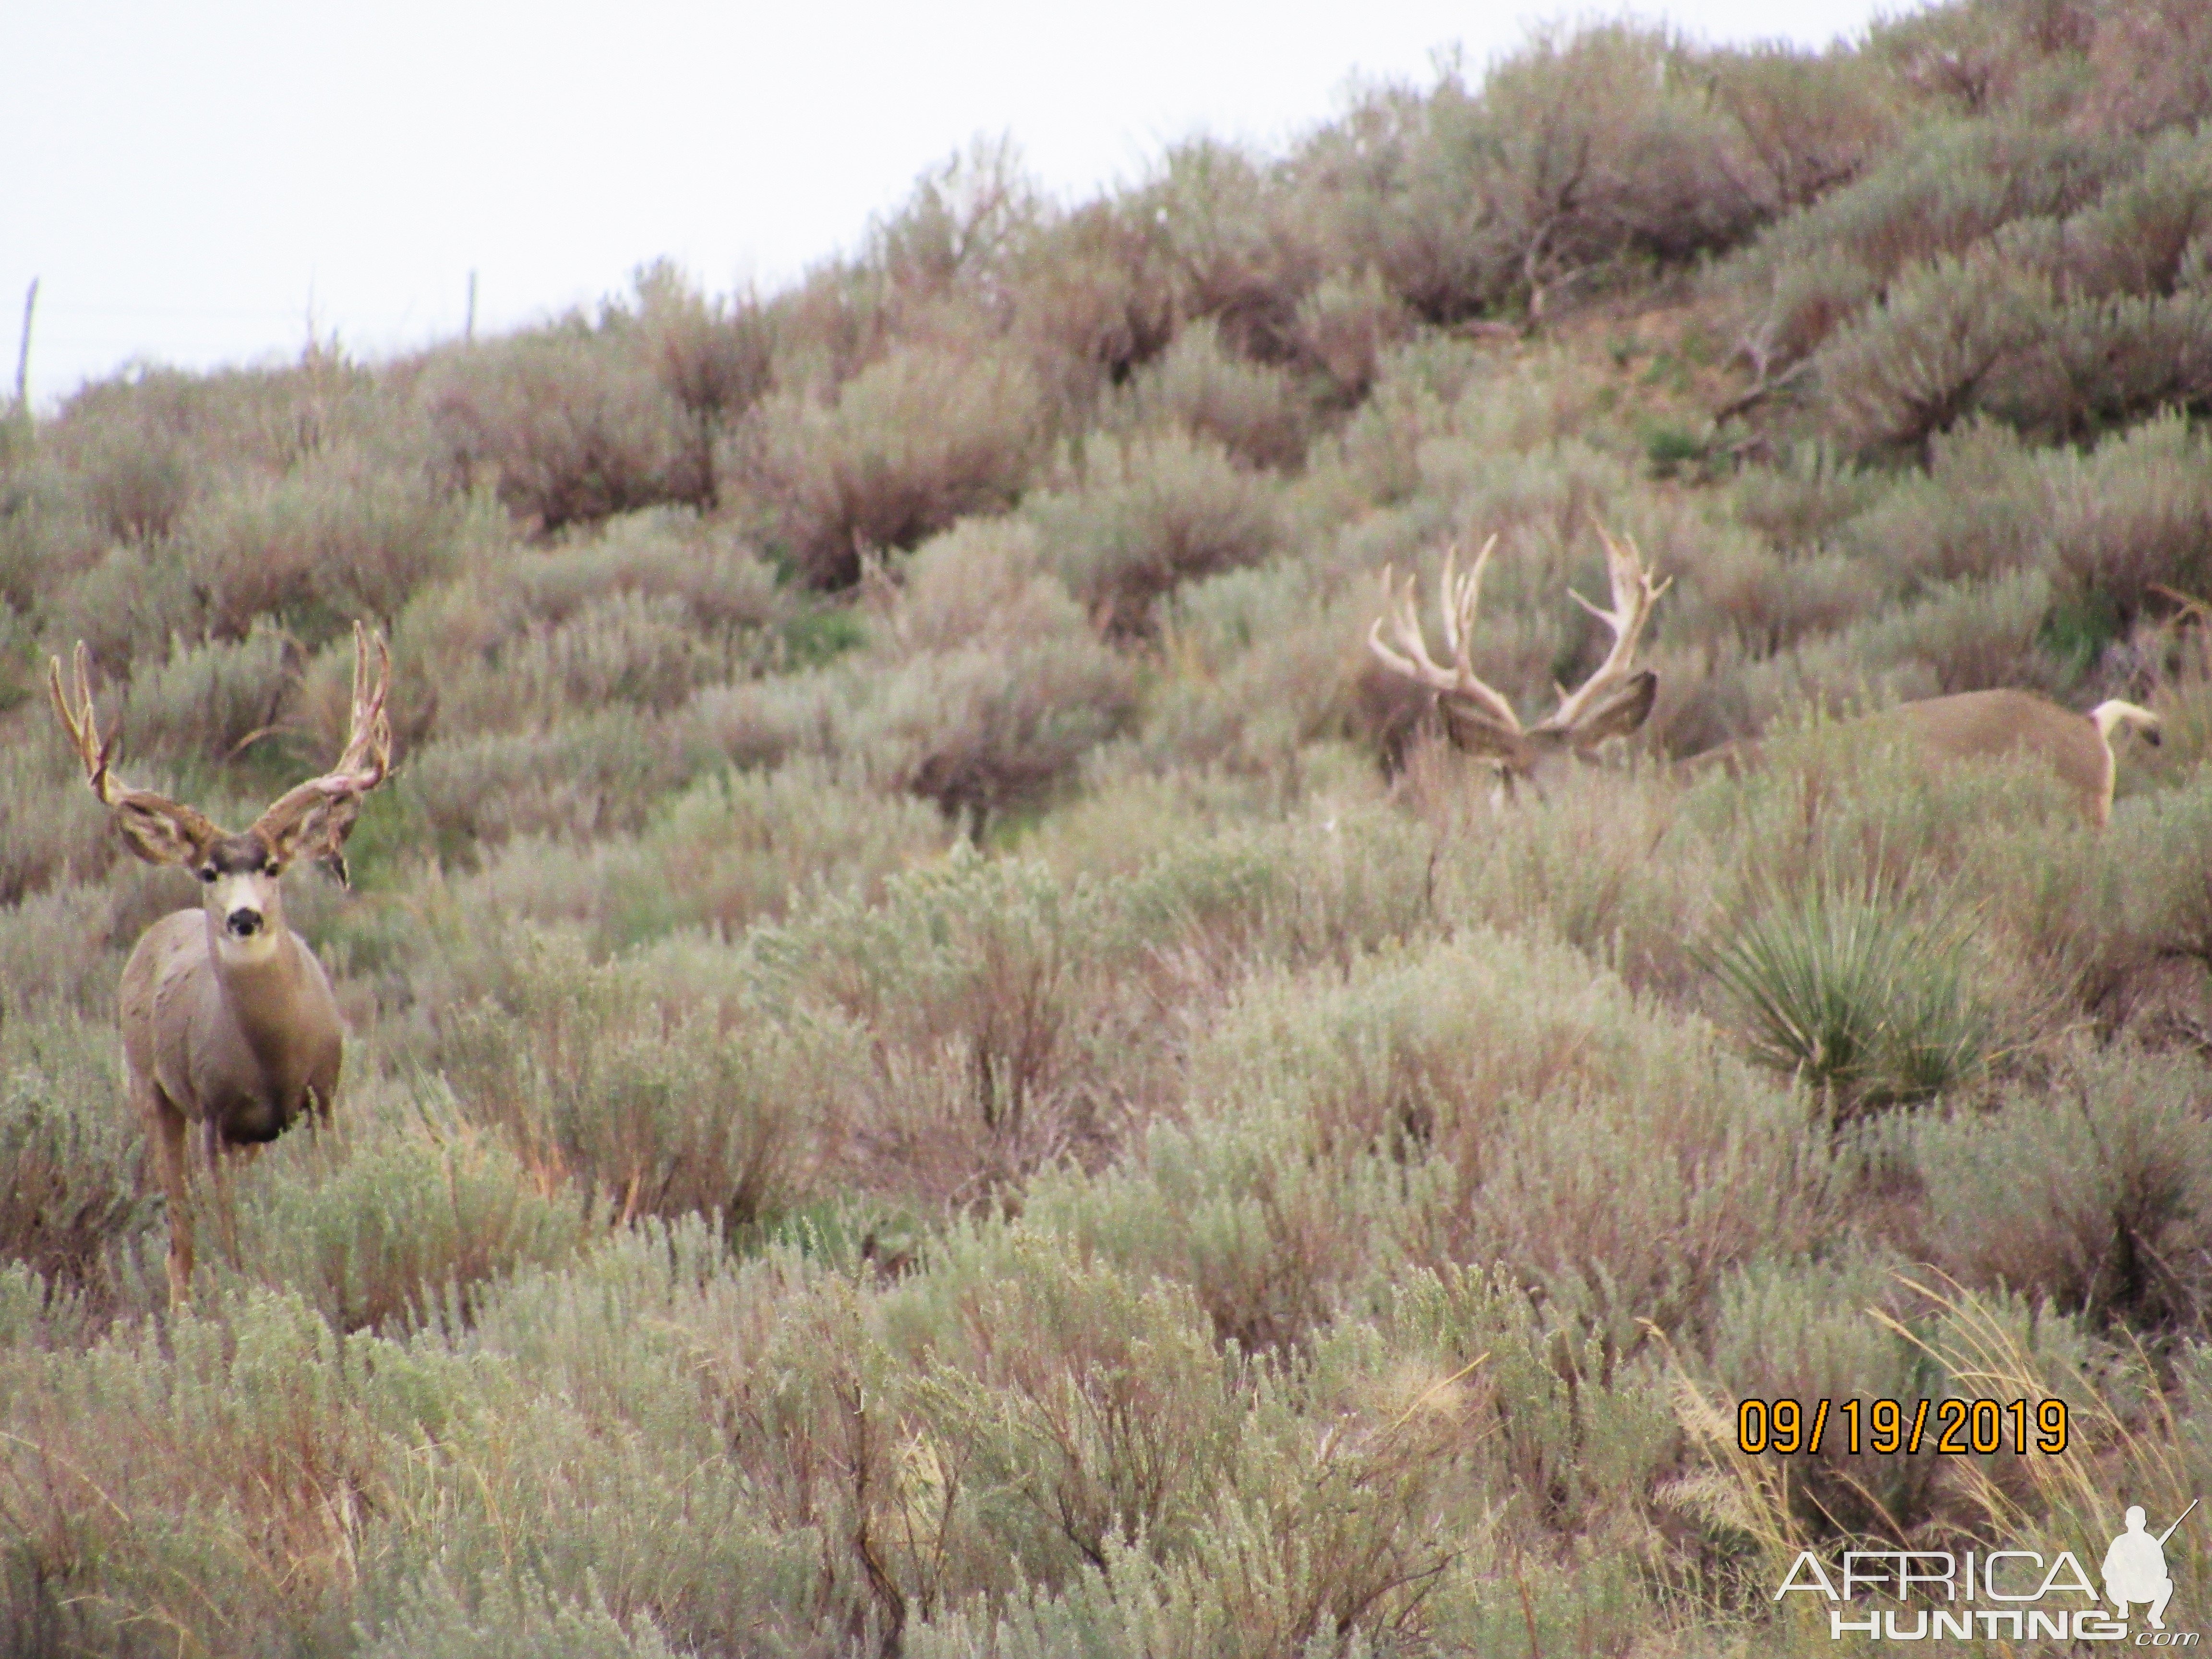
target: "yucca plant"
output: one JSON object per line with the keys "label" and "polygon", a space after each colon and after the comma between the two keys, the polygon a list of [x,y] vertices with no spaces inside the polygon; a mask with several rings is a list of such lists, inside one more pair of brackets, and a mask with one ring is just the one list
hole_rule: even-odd
{"label": "yucca plant", "polygon": [[1972,922],[1951,895],[1940,897],[1929,913],[1916,915],[1869,886],[1823,873],[1801,892],[1764,894],[1730,933],[1697,948],[1696,956],[1735,1005],[1738,1026],[1753,1060],[1796,1077],[1827,1094],[1838,1120],[1886,1106],[1921,1103],[1965,1086],[1985,1071],[1998,1048],[1996,1016],[1974,991],[1968,954]]}

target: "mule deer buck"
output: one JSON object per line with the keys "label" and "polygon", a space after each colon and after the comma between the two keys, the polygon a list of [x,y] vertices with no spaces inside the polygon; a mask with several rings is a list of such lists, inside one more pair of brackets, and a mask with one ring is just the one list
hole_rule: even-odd
{"label": "mule deer buck", "polygon": [[1571,589],[1569,595],[1607,625],[1614,638],[1604,663],[1574,692],[1560,691],[1558,708],[1534,726],[1524,727],[1509,700],[1476,676],[1470,657],[1482,581],[1498,538],[1489,538],[1467,571],[1456,570],[1457,546],[1446,552],[1439,587],[1440,611],[1450,665],[1440,665],[1431,654],[1419,615],[1416,577],[1408,576],[1402,593],[1385,569],[1386,611],[1370,629],[1369,647],[1387,668],[1433,693],[1453,745],[1496,764],[1508,789],[1525,782],[1540,793],[1565,762],[1587,759],[1607,740],[1630,735],[1642,726],[1654,704],[1657,679],[1654,671],[1631,669],[1637,644],[1654,605],[1672,578],[1655,581],[1632,542],[1617,542],[1601,530],[1607,556],[1612,607],[1601,609]]}
{"label": "mule deer buck", "polygon": [[168,1284],[174,1304],[188,1297],[195,1254],[187,1131],[197,1126],[200,1157],[221,1187],[224,1156],[233,1148],[253,1149],[281,1134],[304,1110],[326,1121],[341,1072],[343,1024],[327,977],[311,950],[285,923],[279,878],[295,858],[320,858],[346,883],[343,847],[365,795],[388,775],[392,738],[385,709],[391,673],[387,646],[357,625],[349,735],[334,769],[287,791],[243,833],[228,834],[191,807],[125,784],[110,771],[117,734],[100,734],[91,699],[87,648],[76,646],[73,709],[58,659],[49,660],[52,699],[98,797],[110,810],[129,849],[147,863],[188,865],[203,884],[203,905],[166,915],[142,936],[123,969],[118,1006],[131,1104],[146,1125],[169,1206]]}
{"label": "mule deer buck", "polygon": [[[1467,572],[1455,571],[1456,549],[1446,553],[1440,585],[1440,610],[1450,665],[1439,664],[1430,653],[1419,615],[1415,578],[1401,592],[1385,572],[1386,610],[1370,629],[1370,648],[1388,668],[1433,692],[1453,744],[1497,765],[1509,787],[1525,781],[1540,792],[1564,759],[1586,760],[1606,740],[1635,732],[1648,716],[1656,696],[1656,674],[1631,668],[1639,634],[1671,578],[1655,581],[1632,541],[1616,541],[1601,529],[1607,558],[1613,606],[1604,610],[1571,590],[1571,597],[1607,624],[1613,636],[1612,649],[1597,671],[1536,726],[1523,728],[1508,700],[1474,674],[1470,647],[1484,573],[1497,539],[1491,537]],[[2160,740],[2157,715],[2132,703],[2109,699],[2084,716],[2025,690],[1996,689],[1954,694],[1902,704],[1851,721],[1876,737],[1901,738],[1937,765],[2024,755],[2045,763],[2074,797],[2087,819],[2100,828],[2109,818],[2116,771],[2113,736],[2124,727],[2154,745]],[[1763,761],[1763,746],[1746,739],[1693,757],[1691,765],[1743,769]]]}

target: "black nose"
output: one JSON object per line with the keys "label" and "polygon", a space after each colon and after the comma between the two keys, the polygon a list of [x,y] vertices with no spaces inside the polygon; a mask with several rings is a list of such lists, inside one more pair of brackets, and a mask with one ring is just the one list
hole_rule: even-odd
{"label": "black nose", "polygon": [[264,918],[259,911],[248,908],[240,908],[230,912],[227,919],[227,927],[231,935],[242,939],[252,937],[262,928]]}

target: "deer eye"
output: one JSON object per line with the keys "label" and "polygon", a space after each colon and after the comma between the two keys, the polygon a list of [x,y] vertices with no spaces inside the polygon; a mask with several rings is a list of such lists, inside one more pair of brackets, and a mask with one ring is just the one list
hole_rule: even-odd
{"label": "deer eye", "polygon": [[204,884],[212,884],[217,879],[218,872],[216,867],[211,865],[201,868],[198,872],[199,879]]}

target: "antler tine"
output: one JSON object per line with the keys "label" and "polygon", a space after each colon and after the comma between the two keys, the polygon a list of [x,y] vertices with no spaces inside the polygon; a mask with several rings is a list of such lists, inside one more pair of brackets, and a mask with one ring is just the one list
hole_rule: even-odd
{"label": "antler tine", "polygon": [[[358,620],[355,624],[356,657],[348,740],[331,776],[350,776],[362,773],[365,762],[374,775],[359,787],[370,787],[388,770],[391,733],[386,708],[389,690],[391,665],[388,645],[380,634],[371,636]],[[379,664],[374,687],[369,685],[369,656],[373,646]]]}
{"label": "antler tine", "polygon": [[[1451,688],[1453,676],[1431,658],[1418,618],[1417,576],[1409,574],[1402,592],[1398,588],[1394,570],[1387,565],[1382,574],[1384,609],[1370,627],[1369,645],[1375,654],[1395,672],[1441,690]],[[1396,646],[1384,642],[1385,628],[1396,638]]]}
{"label": "antler tine", "polygon": [[[1389,668],[1431,689],[1474,703],[1483,716],[1516,735],[1522,728],[1509,702],[1475,675],[1471,660],[1471,644],[1482,578],[1497,539],[1493,535],[1484,545],[1472,567],[1462,574],[1455,569],[1457,545],[1448,548],[1439,584],[1439,606],[1452,664],[1449,667],[1437,662],[1430,653],[1419,616],[1417,574],[1408,574],[1401,593],[1389,568],[1384,570],[1385,611],[1370,628],[1369,647]],[[1383,641],[1386,624],[1397,641],[1395,648]]]}
{"label": "antler tine", "polygon": [[113,804],[114,786],[109,768],[117,737],[113,729],[104,738],[99,729],[89,685],[89,653],[82,640],[76,645],[72,657],[77,709],[72,711],[59,659],[50,658],[49,690],[55,709],[86,769],[89,785],[103,804]]}
{"label": "antler tine", "polygon": [[1542,723],[1548,728],[1562,729],[1572,726],[1583,715],[1598,696],[1627,673],[1642,631],[1656,601],[1673,582],[1671,575],[1655,582],[1632,538],[1614,538],[1600,525],[1596,529],[1607,551],[1612,602],[1610,609],[1601,607],[1570,587],[1570,596],[1582,607],[1606,624],[1613,635],[1613,645],[1601,665],[1573,693],[1563,693],[1559,708]]}
{"label": "antler tine", "polygon": [[[358,622],[355,627],[356,653],[349,733],[343,749],[331,771],[294,787],[264,811],[253,827],[273,848],[301,836],[344,877],[342,847],[362,796],[382,782],[389,772],[392,736],[386,708],[391,671],[389,647],[380,635],[373,635]],[[372,652],[376,665],[372,678]]]}
{"label": "antler tine", "polygon": [[1468,571],[1455,575],[1455,564],[1461,544],[1456,541],[1448,549],[1440,581],[1440,602],[1447,643],[1452,653],[1455,668],[1462,677],[1472,679],[1471,647],[1474,619],[1479,611],[1482,580],[1498,538],[1493,533],[1485,543]]}
{"label": "antler tine", "polygon": [[134,787],[115,776],[110,766],[118,747],[120,722],[102,735],[91,692],[89,652],[81,641],[73,653],[74,708],[58,658],[50,658],[48,684],[54,708],[84,767],[88,784],[98,799],[115,815],[127,845],[137,857],[158,864],[179,862],[196,855],[221,836],[221,830],[198,810],[155,792]]}

